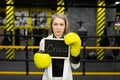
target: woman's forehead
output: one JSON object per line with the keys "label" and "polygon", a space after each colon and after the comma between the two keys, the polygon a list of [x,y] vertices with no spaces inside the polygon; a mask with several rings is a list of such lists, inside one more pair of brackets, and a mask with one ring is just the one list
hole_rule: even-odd
{"label": "woman's forehead", "polygon": [[55,22],[65,22],[65,20],[61,18],[57,18],[57,17],[52,21]]}

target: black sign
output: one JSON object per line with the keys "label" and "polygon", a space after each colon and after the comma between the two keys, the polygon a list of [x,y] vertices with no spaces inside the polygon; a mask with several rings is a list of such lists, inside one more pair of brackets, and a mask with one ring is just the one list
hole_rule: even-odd
{"label": "black sign", "polygon": [[69,58],[69,46],[68,46],[65,44],[63,39],[45,39],[45,52],[46,52],[50,54],[52,58]]}

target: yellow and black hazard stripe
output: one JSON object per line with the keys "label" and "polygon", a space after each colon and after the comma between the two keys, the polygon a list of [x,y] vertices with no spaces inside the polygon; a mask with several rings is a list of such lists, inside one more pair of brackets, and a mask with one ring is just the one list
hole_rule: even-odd
{"label": "yellow and black hazard stripe", "polygon": [[[96,23],[97,21],[96,26],[96,35],[99,36],[103,36],[104,32],[105,24],[105,15],[106,11],[105,13],[106,9],[102,7],[98,7],[100,8],[97,8],[97,17],[96,21],[97,19]],[[100,60],[104,59],[104,49],[96,49],[97,55],[97,59]],[[98,0],[98,4],[97,2],[98,6],[107,6],[105,4],[105,0]],[[96,41],[96,46],[100,46],[100,44],[101,38],[97,38]]]}
{"label": "yellow and black hazard stripe", "polygon": [[8,49],[6,53],[6,59],[11,60],[15,58],[15,49]]}
{"label": "yellow and black hazard stripe", "polygon": [[14,29],[14,8],[13,4],[14,4],[13,0],[6,0],[6,5],[7,3],[6,10],[6,30],[9,31],[13,31]]}
{"label": "yellow and black hazard stripe", "polygon": [[65,4],[64,0],[57,0],[57,13],[61,13],[64,14],[65,12]]}
{"label": "yellow and black hazard stripe", "polygon": [[[6,31],[10,31],[13,36],[15,34],[14,29],[14,5],[13,7],[14,1],[12,0],[6,0],[6,6],[7,4],[6,9]],[[6,59],[10,59],[8,60],[14,59],[15,55],[15,49],[8,48],[6,52]],[[12,45],[15,45],[15,38],[16,37],[12,36]]]}

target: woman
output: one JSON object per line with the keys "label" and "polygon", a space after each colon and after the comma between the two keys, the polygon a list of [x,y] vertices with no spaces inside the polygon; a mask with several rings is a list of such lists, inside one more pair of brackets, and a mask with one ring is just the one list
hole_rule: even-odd
{"label": "woman", "polygon": [[[72,72],[71,67],[70,61],[71,62],[72,60],[72,67],[76,69],[77,68],[80,66],[80,61],[79,63],[80,56],[78,55],[74,57],[72,55],[71,57],[71,61],[68,59],[52,59],[52,64],[46,68],[44,73],[43,75],[43,79],[41,80],[73,80]],[[66,16],[63,14],[57,13],[59,14],[54,14],[52,17],[49,30],[49,34],[47,38],[58,38],[56,39],[64,38],[64,36],[70,32],[70,29],[68,21]],[[44,49],[44,39],[42,39],[40,43],[40,46],[39,51],[43,51]],[[76,50],[75,48],[74,50]]]}

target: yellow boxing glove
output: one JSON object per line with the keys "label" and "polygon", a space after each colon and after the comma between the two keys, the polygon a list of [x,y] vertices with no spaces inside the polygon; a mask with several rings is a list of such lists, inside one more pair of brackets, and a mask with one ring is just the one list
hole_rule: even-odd
{"label": "yellow boxing glove", "polygon": [[73,32],[68,33],[67,36],[66,34],[64,38],[65,44],[70,46],[71,48],[71,55],[75,57],[76,57],[80,54],[81,48],[81,40],[79,36],[75,33]]}
{"label": "yellow boxing glove", "polygon": [[51,65],[52,61],[52,60],[49,54],[45,53],[42,53],[38,52],[34,54],[34,62],[37,68],[46,68]]}

